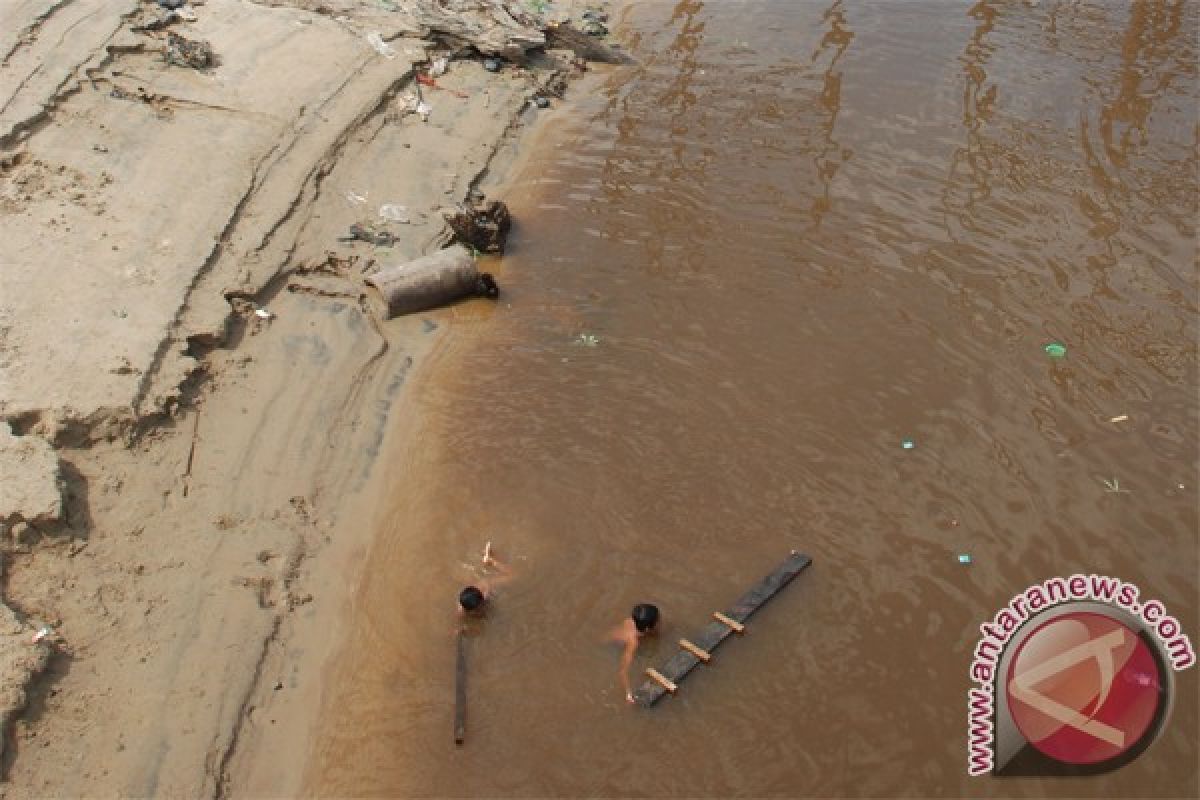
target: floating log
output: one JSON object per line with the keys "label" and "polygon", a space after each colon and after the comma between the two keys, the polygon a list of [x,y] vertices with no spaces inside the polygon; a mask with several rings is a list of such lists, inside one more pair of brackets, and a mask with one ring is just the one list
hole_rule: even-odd
{"label": "floating log", "polygon": [[[723,613],[714,613],[714,621],[710,623],[688,643],[709,654],[747,620],[752,614],[785,586],[801,571],[811,564],[811,559],[806,555],[793,551],[778,567],[742,596]],[[633,693],[635,701],[644,707],[649,707],[656,703],[664,694],[671,693],[658,678],[674,687],[703,660],[690,648],[685,647],[675,654],[660,669],[652,671],[659,677],[647,681]]]}
{"label": "floating log", "polygon": [[454,737],[456,745],[461,745],[465,742],[466,719],[466,638],[460,629],[457,638],[455,703],[454,728]]}
{"label": "floating log", "polygon": [[498,296],[498,289],[492,275],[478,271],[474,258],[466,248],[459,245],[448,248],[401,265],[385,268],[367,278],[367,282],[378,290],[387,304],[389,318],[447,304],[468,296]]}

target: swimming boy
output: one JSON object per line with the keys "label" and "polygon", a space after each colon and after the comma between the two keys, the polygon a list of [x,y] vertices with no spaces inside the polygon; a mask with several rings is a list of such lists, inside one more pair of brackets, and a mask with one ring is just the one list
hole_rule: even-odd
{"label": "swimming boy", "polygon": [[629,678],[629,669],[641,638],[654,633],[659,617],[659,609],[653,604],[638,604],[632,610],[631,615],[612,631],[611,640],[622,643],[623,649],[619,672],[620,679],[627,703],[634,703]]}
{"label": "swimming boy", "polygon": [[485,567],[492,567],[496,572],[485,580],[478,581],[476,585],[469,585],[461,590],[458,597],[457,611],[460,616],[465,614],[482,615],[486,602],[492,595],[497,587],[511,580],[513,576],[511,568],[506,564],[495,557],[490,540],[485,546],[482,562]]}

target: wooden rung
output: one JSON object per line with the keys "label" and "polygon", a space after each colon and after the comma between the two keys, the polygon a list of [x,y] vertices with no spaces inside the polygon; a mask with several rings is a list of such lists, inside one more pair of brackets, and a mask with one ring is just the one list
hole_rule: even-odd
{"label": "wooden rung", "polygon": [[675,684],[653,668],[647,668],[645,674],[661,686],[665,690],[669,693],[674,694],[677,688]]}
{"label": "wooden rung", "polygon": [[680,639],[678,643],[681,648],[685,649],[701,661],[705,663],[709,662],[711,658],[711,654],[686,639]]}
{"label": "wooden rung", "polygon": [[736,633],[740,634],[744,632],[744,625],[719,612],[713,612],[712,617],[728,627]]}

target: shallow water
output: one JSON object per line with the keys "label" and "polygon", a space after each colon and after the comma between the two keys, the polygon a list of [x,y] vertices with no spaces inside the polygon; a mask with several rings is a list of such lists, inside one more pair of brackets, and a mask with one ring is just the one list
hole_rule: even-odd
{"label": "shallow water", "polygon": [[[499,272],[506,294],[494,314],[472,303],[444,315],[457,329],[432,362],[419,398],[421,424],[394,458],[394,512],[379,534],[351,624],[349,649],[334,667],[309,776],[310,790],[325,795],[520,797],[617,796],[1196,796],[1197,671],[1181,673],[1167,731],[1140,760],[1103,778],[1062,781],[968,779],[965,773],[968,666],[980,624],[1028,584],[1078,571],[1120,576],[1161,599],[1196,642],[1198,627],[1197,214],[1197,4],[1188,2],[683,2],[638,3],[624,21],[639,66],[588,76],[505,194],[518,224]],[[674,646],[796,547],[812,555],[815,564],[749,623],[750,630],[651,712],[624,707],[615,676],[617,653],[602,637],[639,600],[661,605],[664,632],[639,653],[637,669],[664,661]],[[456,749],[451,736],[454,598],[489,537],[519,572],[471,643],[468,745]],[[1042,347],[1057,340],[1068,352],[1056,361]]]}

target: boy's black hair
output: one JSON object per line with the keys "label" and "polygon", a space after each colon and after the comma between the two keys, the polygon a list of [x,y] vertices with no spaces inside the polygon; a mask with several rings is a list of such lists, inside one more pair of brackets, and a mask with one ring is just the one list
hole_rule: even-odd
{"label": "boy's black hair", "polygon": [[659,610],[655,605],[649,604],[638,604],[633,608],[631,616],[635,624],[636,629],[640,632],[646,632],[654,628],[658,620],[659,614]]}
{"label": "boy's black hair", "polygon": [[482,606],[485,598],[483,592],[478,588],[474,586],[468,586],[461,591],[458,598],[459,605],[466,611],[472,611],[476,610]]}

